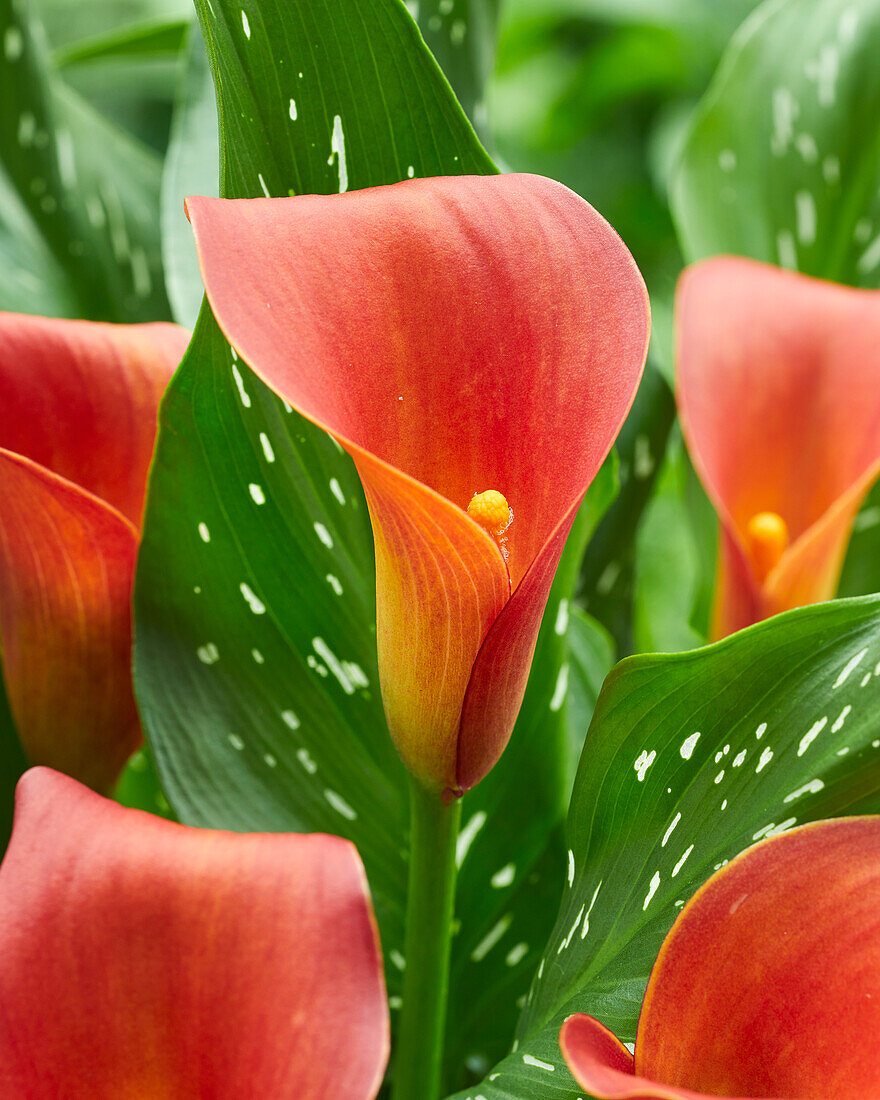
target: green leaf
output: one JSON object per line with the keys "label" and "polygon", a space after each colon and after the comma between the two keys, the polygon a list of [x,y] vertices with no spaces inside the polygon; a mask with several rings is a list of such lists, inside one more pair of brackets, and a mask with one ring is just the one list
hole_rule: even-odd
{"label": "green leaf", "polygon": [[617,462],[613,456],[605,462],[582,505],[565,548],[544,615],[524,701],[507,750],[490,774],[465,797],[455,913],[462,925],[454,943],[446,1049],[452,1088],[487,1067],[508,1049],[521,1005],[559,901],[561,875],[565,860],[562,827],[574,774],[569,734],[569,685],[578,675],[571,667],[580,652],[572,643],[570,599],[586,543],[617,493]]}
{"label": "green leaf", "polygon": [[113,793],[113,798],[122,805],[142,810],[172,820],[177,819],[162,790],[148,746],[144,746],[134,754],[128,762]]}
{"label": "green leaf", "polygon": [[184,199],[190,195],[216,196],[218,192],[217,171],[219,156],[216,98],[204,43],[197,25],[192,25],[186,46],[178,96],[175,105],[168,150],[163,171],[161,201],[162,249],[167,290],[175,320],[189,329],[195,325],[204,294],[193,235],[184,211]]}
{"label": "green leaf", "polygon": [[661,464],[675,416],[675,407],[671,392],[661,373],[649,362],[632,409],[621,431],[616,444],[620,459],[621,490],[617,499],[603,519],[588,547],[581,572],[582,591],[586,609],[611,632],[619,654],[631,654],[635,645],[632,629],[632,615],[635,534]]}
{"label": "green leaf", "polygon": [[14,312],[32,312],[47,316],[64,316],[74,314],[77,308],[75,294],[66,274],[55,259],[0,164],[0,310]]}
{"label": "green leaf", "polygon": [[582,1096],[565,1069],[557,1045],[558,1027],[569,1012],[586,1011],[599,1017],[625,1041],[633,1039],[645,984],[661,943],[680,908],[713,871],[758,839],[814,819],[880,810],[880,597],[819,604],[768,620],[712,646],[691,653],[631,658],[617,666],[603,686],[580,766],[567,825],[570,854],[563,903],[519,1027],[520,1045],[477,1090],[487,1100]]}
{"label": "green leaf", "polygon": [[111,30],[94,37],[72,43],[55,52],[54,57],[55,64],[60,68],[97,60],[139,58],[176,53],[182,48],[190,25],[188,20],[176,19],[162,19]]}
{"label": "green leaf", "polygon": [[[376,670],[372,544],[362,491],[351,462],[328,437],[284,406],[232,354],[206,307],[198,321],[192,344],[164,402],[136,589],[136,685],[143,718],[165,792],[184,822],[240,829],[331,831],[353,838],[365,860],[382,932],[392,1003],[399,990],[407,850],[407,789],[384,722]],[[409,175],[495,172],[403,5],[387,0],[325,0],[292,10],[280,0],[236,4],[215,0],[199,9],[218,88],[224,194],[234,196],[335,191],[396,181]],[[616,489],[613,462],[602,471],[579,516],[539,639],[533,678],[509,749],[494,772],[465,802],[450,1031],[449,1078],[463,1079],[462,1061],[491,1062],[504,1051],[558,897],[565,793],[564,684],[559,678],[567,639],[555,630],[562,598],[568,599],[585,540]],[[479,944],[506,913],[531,947],[494,954]],[[490,818],[518,823],[515,849],[506,829],[479,826]],[[535,888],[547,890],[547,905],[533,906]]]}
{"label": "green leaf", "polygon": [[11,0],[0,0],[0,34],[5,60],[0,69],[0,160],[67,280],[77,304],[77,315],[117,321],[154,320],[168,313],[158,251],[157,215],[160,167],[158,157],[95,112],[49,70],[40,27],[30,19],[21,18]]}
{"label": "green leaf", "polygon": [[407,6],[418,22],[426,43],[452,86],[464,111],[481,132],[486,126],[487,118],[483,98],[487,81],[493,69],[498,17],[499,0],[410,0]]}
{"label": "green leaf", "polygon": [[702,493],[698,501],[706,506],[694,514],[691,489],[694,476],[680,434],[676,432],[670,444],[655,494],[646,509],[636,536],[635,556],[634,631],[637,652],[673,652],[695,648],[705,644],[707,631],[695,629],[694,619],[706,618],[713,594],[717,520],[709,502]]}
{"label": "green leaf", "polygon": [[880,69],[876,62],[880,36],[880,11],[873,0],[768,0],[748,19],[733,39],[696,116],[672,190],[672,207],[688,260],[730,251],[855,286],[880,286],[880,242],[876,225],[880,209],[880,128],[868,122],[880,113]]}
{"label": "green leaf", "polygon": [[869,493],[855,522],[838,589],[838,595],[844,597],[880,591],[880,482],[877,482]]}
{"label": "green leaf", "polygon": [[603,682],[615,663],[615,649],[613,639],[601,624],[577,607],[571,608],[568,632],[570,659],[569,693],[567,707],[570,782],[566,806],[569,804],[571,791],[589,727]]}

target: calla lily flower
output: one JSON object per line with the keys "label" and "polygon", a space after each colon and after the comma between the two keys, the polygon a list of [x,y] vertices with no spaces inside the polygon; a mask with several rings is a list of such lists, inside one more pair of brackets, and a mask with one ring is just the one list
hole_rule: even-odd
{"label": "calla lily flower", "polygon": [[568,1017],[560,1033],[560,1047],[580,1086],[601,1100],[707,1100],[712,1097],[773,1098],[785,1100],[866,1100],[880,1095],[880,1048],[875,1041],[880,1023],[880,817],[858,817],[809,824],[760,842],[713,875],[685,906],[663,944],[651,975],[639,1020],[634,1056],[599,1022],[586,1014]]}
{"label": "calla lily flower", "polygon": [[0,1092],[8,1098],[80,1098],[112,1100],[129,1097],[271,1097],[275,1100],[374,1100],[388,1056],[389,1024],[380,951],[363,868],[354,846],[338,837],[321,835],[239,834],[189,828],[121,807],[61,774],[40,767],[27,772],[19,784],[13,836],[0,872]]}
{"label": "calla lily flower", "polygon": [[171,324],[122,326],[0,313],[0,636],[4,680],[23,748],[32,763],[50,764],[103,791],[110,788],[141,739],[132,691],[130,598],[148,470],[156,431],[158,402],[189,338],[185,331]]}
{"label": "calla lily flower", "polygon": [[274,391],[306,417],[332,434],[355,460],[370,511],[376,550],[378,656],[383,698],[391,734],[404,761],[420,783],[451,797],[473,786],[490,770],[504,749],[521,703],[538,629],[560,553],[583,495],[606,456],[633,400],[645,359],[649,322],[646,290],[633,259],[611,227],[584,201],[555,182],[531,175],[423,179],[340,195],[258,200],[188,199],[208,299],[221,328],[237,352]]}
{"label": "calla lily flower", "polygon": [[718,638],[785,610],[834,597],[854,517],[880,469],[880,293],[852,289],[737,257],[717,257],[689,267],[680,279],[676,304],[677,356],[677,395],[682,425],[693,462],[720,518],[719,560],[712,634]]}

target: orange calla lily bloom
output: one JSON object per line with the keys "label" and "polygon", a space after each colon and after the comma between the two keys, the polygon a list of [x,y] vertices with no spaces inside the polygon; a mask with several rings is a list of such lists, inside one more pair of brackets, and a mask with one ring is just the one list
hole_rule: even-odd
{"label": "orange calla lily bloom", "polygon": [[238,834],[185,827],[115,804],[60,773],[36,767],[19,782],[12,839],[0,871],[0,1092],[8,1098],[174,1098],[270,1097],[274,1100],[374,1100],[382,1080],[391,1040],[381,955],[363,867],[352,843],[326,835]]}
{"label": "orange calla lily bloom", "polygon": [[425,178],[343,195],[250,200],[188,199],[208,301],[227,339],[264,382],[302,414],[332,434],[353,458],[364,487],[375,539],[379,668],[388,725],[402,758],[419,781],[452,797],[471,787],[491,769],[507,743],[520,706],[542,614],[565,538],[587,488],[607,454],[633,399],[643,367],[649,328],[647,296],[641,276],[620,238],[589,205],[561,185],[537,176]]}
{"label": "orange calla lily bloom", "polygon": [[758,843],[712,876],[685,906],[663,944],[651,975],[639,1022],[634,1057],[600,1022],[586,1015],[569,1016],[560,1033],[561,1050],[579,1085],[601,1100],[708,1100],[713,1097],[801,1100],[866,1100],[880,1095],[880,1048],[874,1040],[880,1025],[880,817],[857,817],[809,824]]}
{"label": "orange calla lily bloom", "polygon": [[148,469],[154,444],[159,399],[189,339],[186,331],[169,324],[122,326],[0,313],[0,641],[4,680],[23,747],[31,763],[50,764],[101,790],[110,789],[141,737],[132,691],[130,599]]}
{"label": "orange calla lily bloom", "polygon": [[785,610],[834,597],[854,518],[867,491],[880,472],[880,294],[836,285],[742,258],[720,256],[689,267],[681,277],[676,300],[677,394],[682,426],[695,467],[718,513],[720,525],[719,561],[712,634],[715,639]]}

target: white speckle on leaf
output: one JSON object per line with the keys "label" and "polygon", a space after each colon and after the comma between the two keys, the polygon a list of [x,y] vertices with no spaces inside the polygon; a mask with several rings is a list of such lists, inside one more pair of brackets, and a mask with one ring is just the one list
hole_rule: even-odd
{"label": "white speckle on leaf", "polygon": [[789,803],[808,793],[818,793],[823,790],[825,785],[823,781],[817,778],[810,781],[784,797],[783,802]]}
{"label": "white speckle on leaf", "polygon": [[553,695],[548,708],[553,712],[560,711],[566,696],[568,684],[569,666],[567,662],[560,667]]}
{"label": "white speckle on leaf", "polygon": [[815,201],[813,195],[808,191],[802,190],[795,193],[796,220],[798,240],[804,245],[808,247],[815,243],[817,230],[817,214]]}
{"label": "white speckle on leaf", "polygon": [[265,432],[260,432],[259,436],[265,459],[269,463],[275,463],[275,455],[270,440]]}
{"label": "white speckle on leaf", "polygon": [[815,164],[818,159],[818,149],[815,140],[811,134],[803,132],[797,135],[795,142],[796,147],[801,155],[806,164]]}
{"label": "white speckle on leaf", "polygon": [[841,13],[838,26],[838,37],[842,45],[848,45],[855,41],[856,33],[859,20],[859,12],[854,8],[848,8]]}
{"label": "white speckle on leaf", "polygon": [[508,953],[504,960],[507,967],[516,967],[528,953],[529,947],[527,943],[521,942],[513,947]]}
{"label": "white speckle on leaf", "polygon": [[581,939],[584,939],[588,933],[590,928],[589,919],[599,893],[603,880],[601,880],[596,887],[590,903],[588,907],[585,915],[581,933]]}
{"label": "white speckle on leaf", "polygon": [[335,115],[333,122],[333,128],[331,136],[331,153],[327,163],[331,166],[335,157],[337,162],[339,179],[338,192],[343,193],[348,190],[348,175],[345,142],[341,116]]}
{"label": "white speckle on leaf", "polygon": [[834,733],[838,732],[842,728],[847,717],[853,708],[850,704],[845,705],[840,714],[831,727],[831,732]]}
{"label": "white speckle on leaf", "polygon": [[665,847],[672,833],[680,821],[682,816],[681,812],[678,812],[667,829],[661,843],[661,847]]}
{"label": "white speckle on leaf", "polygon": [[643,903],[643,911],[646,911],[648,906],[660,884],[661,879],[659,872],[655,871],[650,882],[648,891]]}
{"label": "white speckle on leaf", "polygon": [[265,613],[266,609],[265,605],[253,591],[247,583],[243,582],[239,586],[242,595],[249,606],[251,611],[256,615],[261,615]]}
{"label": "white speckle on leaf", "polygon": [[656,758],[656,750],[653,750],[649,753],[644,749],[633,765],[636,772],[638,781],[640,782],[644,781],[647,772],[654,762]]}
{"label": "white speckle on leaf", "polygon": [[802,757],[809,747],[827,724],[827,716],[824,716],[815,722],[801,739],[799,745],[797,753],[798,757]]}
{"label": "white speckle on leaf", "polygon": [[819,105],[825,107],[833,107],[836,96],[836,84],[839,73],[840,63],[839,53],[837,47],[827,43],[821,48],[818,59],[806,63],[805,70],[807,78],[815,81],[817,88],[817,97]]}
{"label": "white speckle on leaf", "polygon": [[756,767],[756,774],[758,774],[769,764],[773,757],[773,752],[769,747],[765,747],[761,754],[759,761]]}
{"label": "white speckle on leaf", "polygon": [[509,863],[493,874],[490,880],[491,886],[495,889],[501,889],[509,886],[514,882],[516,868],[514,863]]}
{"label": "white speckle on leaf", "polygon": [[780,266],[792,270],[797,270],[798,266],[798,257],[794,237],[790,230],[786,229],[780,229],[777,233],[777,252]]}
{"label": "white speckle on leaf", "polygon": [[471,960],[475,962],[481,962],[505,934],[512,923],[512,914],[506,914],[499,920],[471,952]]}
{"label": "white speckle on leaf", "polygon": [[483,810],[476,811],[461,830],[456,842],[456,866],[460,869],[477,834],[487,821],[487,815]]}
{"label": "white speckle on leaf", "polygon": [[555,1066],[528,1054],[523,1054],[522,1057],[523,1064],[542,1069],[548,1072],[555,1072]]}
{"label": "white speckle on leaf", "polygon": [[858,259],[857,264],[858,270],[863,274],[870,274],[880,263],[880,234],[874,240]]}
{"label": "white speckle on leaf", "polygon": [[220,654],[217,646],[213,643],[209,643],[198,648],[196,652],[198,658],[204,665],[211,665],[219,660]]}
{"label": "white speckle on leaf", "polygon": [[867,647],[864,647],[851,658],[843,668],[832,685],[833,689],[840,687],[847,679],[864,658],[867,653]]}
{"label": "white speckle on leaf", "polygon": [[296,755],[297,759],[303,768],[308,774],[312,775],[317,772],[317,765],[311,757],[307,749],[303,747],[297,750]]}
{"label": "white speckle on leaf", "polygon": [[315,651],[321,658],[340,685],[345,693],[349,695],[354,694],[355,688],[346,670],[324,640],[320,637],[314,637],[311,642]]}
{"label": "white speckle on leaf", "polygon": [[[242,405],[246,408],[251,408],[251,398],[245,389],[242,376],[237,366],[233,363],[232,372]],[[233,357],[235,357],[235,353],[233,350]]]}
{"label": "white speckle on leaf", "polygon": [[684,865],[684,864],[694,849],[694,845],[692,843],[685,851],[675,866],[671,874],[671,877],[676,877]]}
{"label": "white speckle on leaf", "polygon": [[780,156],[784,155],[794,135],[794,122],[799,113],[799,106],[791,92],[787,87],[777,87],[772,94],[772,104],[773,132],[771,138],[771,150],[774,155]]}
{"label": "white speckle on leaf", "polygon": [[4,34],[4,54],[8,62],[12,63],[18,60],[22,56],[24,46],[22,33],[18,27],[14,26],[8,26]]}
{"label": "white speckle on leaf", "polygon": [[701,735],[700,730],[688,736],[682,744],[679,751],[682,758],[686,760],[691,759],[694,750]]}
{"label": "white speckle on leaf", "polygon": [[357,819],[357,814],[353,808],[336,792],[327,788],[324,792],[324,797],[331,807],[348,820],[352,821]]}

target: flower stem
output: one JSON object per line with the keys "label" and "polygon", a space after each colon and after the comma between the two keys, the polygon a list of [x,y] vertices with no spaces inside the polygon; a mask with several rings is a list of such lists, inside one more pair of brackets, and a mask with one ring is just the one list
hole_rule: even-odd
{"label": "flower stem", "polygon": [[446,806],[437,792],[426,789],[413,780],[411,784],[411,834],[405,946],[406,965],[396,1053],[393,1069],[392,1100],[438,1100],[440,1090],[449,978],[449,969],[456,873],[455,851],[461,813],[460,798]]}

